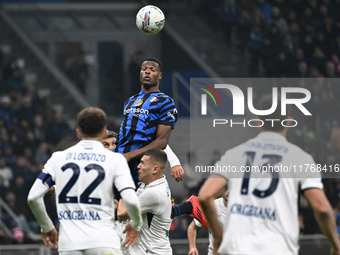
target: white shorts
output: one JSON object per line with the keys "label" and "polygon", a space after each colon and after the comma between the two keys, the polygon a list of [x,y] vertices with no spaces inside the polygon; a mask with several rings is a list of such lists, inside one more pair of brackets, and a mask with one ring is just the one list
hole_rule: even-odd
{"label": "white shorts", "polygon": [[95,248],[91,249],[75,251],[61,251],[60,250],[59,255],[122,255],[122,251],[120,249],[110,248]]}

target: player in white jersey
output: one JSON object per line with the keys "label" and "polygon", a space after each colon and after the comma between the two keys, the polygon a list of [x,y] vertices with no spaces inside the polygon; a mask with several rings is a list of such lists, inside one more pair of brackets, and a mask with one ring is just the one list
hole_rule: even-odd
{"label": "player in white jersey", "polygon": [[[197,227],[202,227],[202,225],[198,220],[194,219],[193,219],[188,228],[187,232],[189,247],[189,251],[188,255],[199,255],[199,253],[196,246],[196,233]],[[223,229],[224,226],[224,222],[227,217],[229,213],[227,208],[228,196],[228,191],[226,191],[223,196],[214,200],[214,202],[216,209],[219,222],[221,225]],[[213,255],[213,238],[210,228],[209,230],[209,238],[208,255]]]}
{"label": "player in white jersey", "polygon": [[[199,192],[199,198],[214,236],[214,248],[218,250],[218,254],[267,255],[297,255],[299,249],[298,240],[299,234],[298,211],[297,199],[300,187],[313,209],[319,226],[331,244],[331,255],[340,255],[340,245],[336,229],[334,213],[324,193],[320,174],[303,170],[303,174],[291,173],[285,174],[279,171],[270,171],[264,174],[265,167],[276,166],[278,170],[283,166],[297,166],[307,164],[315,164],[311,156],[298,147],[287,141],[285,137],[287,128],[281,126],[281,121],[276,121],[272,128],[272,123],[261,127],[262,132],[254,138],[226,152],[216,164],[220,166],[234,166],[239,170],[240,176],[230,173],[220,173],[209,178]],[[228,208],[230,214],[227,218],[222,241],[222,230],[218,222],[214,201],[216,197],[221,196],[228,186],[229,194]],[[265,97],[261,101],[259,109],[269,109],[272,104],[272,98]],[[254,166],[262,168],[259,174],[262,178],[253,173],[240,171],[246,167],[249,169]],[[282,119],[280,112],[275,112],[271,115],[262,117],[270,119]]]}
{"label": "player in white jersey", "polygon": [[[167,157],[164,151],[157,149],[150,149],[144,153],[138,166],[139,179],[143,184],[137,189],[137,194],[141,207],[143,222],[142,228],[140,234],[134,247],[130,247],[129,254],[136,255],[152,254],[157,255],[172,255],[172,250],[169,239],[169,233],[171,222],[170,213],[171,215],[171,193],[164,172],[166,167]],[[119,204],[118,213],[118,217],[123,220],[127,219],[126,211]]]}
{"label": "player in white jersey", "polygon": [[[178,158],[174,152],[172,150],[168,144],[164,150],[165,154],[166,152],[168,162],[171,168],[171,173],[176,180],[179,181],[176,176],[172,174],[178,172],[183,172],[182,167]],[[115,149],[115,143],[117,139],[118,135],[116,132],[108,130],[108,133],[106,137],[103,141],[103,144],[105,148],[111,151]],[[124,221],[115,221],[115,224],[116,230],[120,238],[122,244],[125,240],[126,234],[122,233],[128,223],[128,220]],[[123,247],[122,246],[123,255],[124,253],[128,254],[128,250]],[[118,204],[118,201],[115,202]]]}
{"label": "player in white jersey", "polygon": [[[81,111],[77,117],[78,128],[77,134],[81,141],[66,150],[54,153],[44,166],[43,170],[33,185],[28,196],[28,202],[42,230],[42,235],[44,243],[58,249],[60,255],[80,255],[121,254],[121,244],[114,228],[114,199],[113,185],[115,185],[123,198],[127,201],[126,208],[131,219],[130,223],[126,228],[127,236],[124,245],[130,246],[135,244],[142,222],[139,202],[135,192],[135,188],[126,159],[120,154],[111,152],[105,149],[101,142],[106,135],[107,116],[100,108],[90,107]],[[55,188],[57,208],[57,214],[60,222],[59,243],[57,239],[57,232],[46,212],[43,197],[53,184],[57,184]]]}

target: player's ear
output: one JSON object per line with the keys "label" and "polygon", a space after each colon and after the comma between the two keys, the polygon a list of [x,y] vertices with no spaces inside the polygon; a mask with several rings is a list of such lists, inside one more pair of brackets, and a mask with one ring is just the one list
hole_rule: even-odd
{"label": "player's ear", "polygon": [[160,170],[160,166],[156,165],[154,165],[154,168],[152,172],[154,173],[158,173]]}
{"label": "player's ear", "polygon": [[79,128],[76,129],[77,137],[80,139],[82,139],[82,135]]}
{"label": "player's ear", "polygon": [[103,139],[106,139],[108,131],[106,128],[103,134]]}
{"label": "player's ear", "polygon": [[162,72],[160,72],[159,75],[159,79],[162,79]]}

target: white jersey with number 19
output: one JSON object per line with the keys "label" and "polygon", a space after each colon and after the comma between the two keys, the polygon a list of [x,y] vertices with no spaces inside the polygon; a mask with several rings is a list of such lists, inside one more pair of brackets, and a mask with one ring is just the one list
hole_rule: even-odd
{"label": "white jersey with number 19", "polygon": [[60,222],[59,239],[59,251],[81,250],[102,247],[110,247],[120,249],[120,241],[118,236],[114,229],[114,202],[113,183],[119,191],[129,188],[135,189],[128,165],[124,157],[120,154],[112,152],[104,148],[100,142],[87,140],[82,140],[77,144],[63,151],[53,153],[52,157],[48,160],[44,167],[43,172],[46,176],[47,181],[50,175],[52,180],[56,183],[56,190],[57,214]]}
{"label": "white jersey with number 19", "polygon": [[[298,242],[299,233],[298,212],[298,199],[299,187],[303,190],[313,188],[323,189],[320,174],[303,169],[302,173],[295,168],[305,164],[315,164],[311,156],[295,145],[287,141],[285,137],[275,132],[262,132],[256,137],[226,152],[216,164],[220,166],[233,166],[239,175],[232,172],[218,173],[228,179],[229,201],[228,200],[229,215],[226,219],[222,244],[218,250],[219,254],[268,255],[297,255],[299,247]],[[253,172],[249,173],[251,168]]]}

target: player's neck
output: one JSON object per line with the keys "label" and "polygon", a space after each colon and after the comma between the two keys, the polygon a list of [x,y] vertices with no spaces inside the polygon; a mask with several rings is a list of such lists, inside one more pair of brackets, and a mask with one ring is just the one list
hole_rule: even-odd
{"label": "player's neck", "polygon": [[81,141],[82,140],[86,140],[90,141],[90,140],[94,141],[98,141],[98,142],[102,143],[103,139],[98,137],[82,137]]}
{"label": "player's neck", "polygon": [[147,185],[162,178],[163,178],[164,175],[159,176],[161,175],[156,175],[158,176],[153,176],[153,178],[152,178],[145,183]]}
{"label": "player's neck", "polygon": [[142,86],[142,90],[147,93],[160,92],[159,89],[159,85],[151,86],[145,86],[143,83]]}

